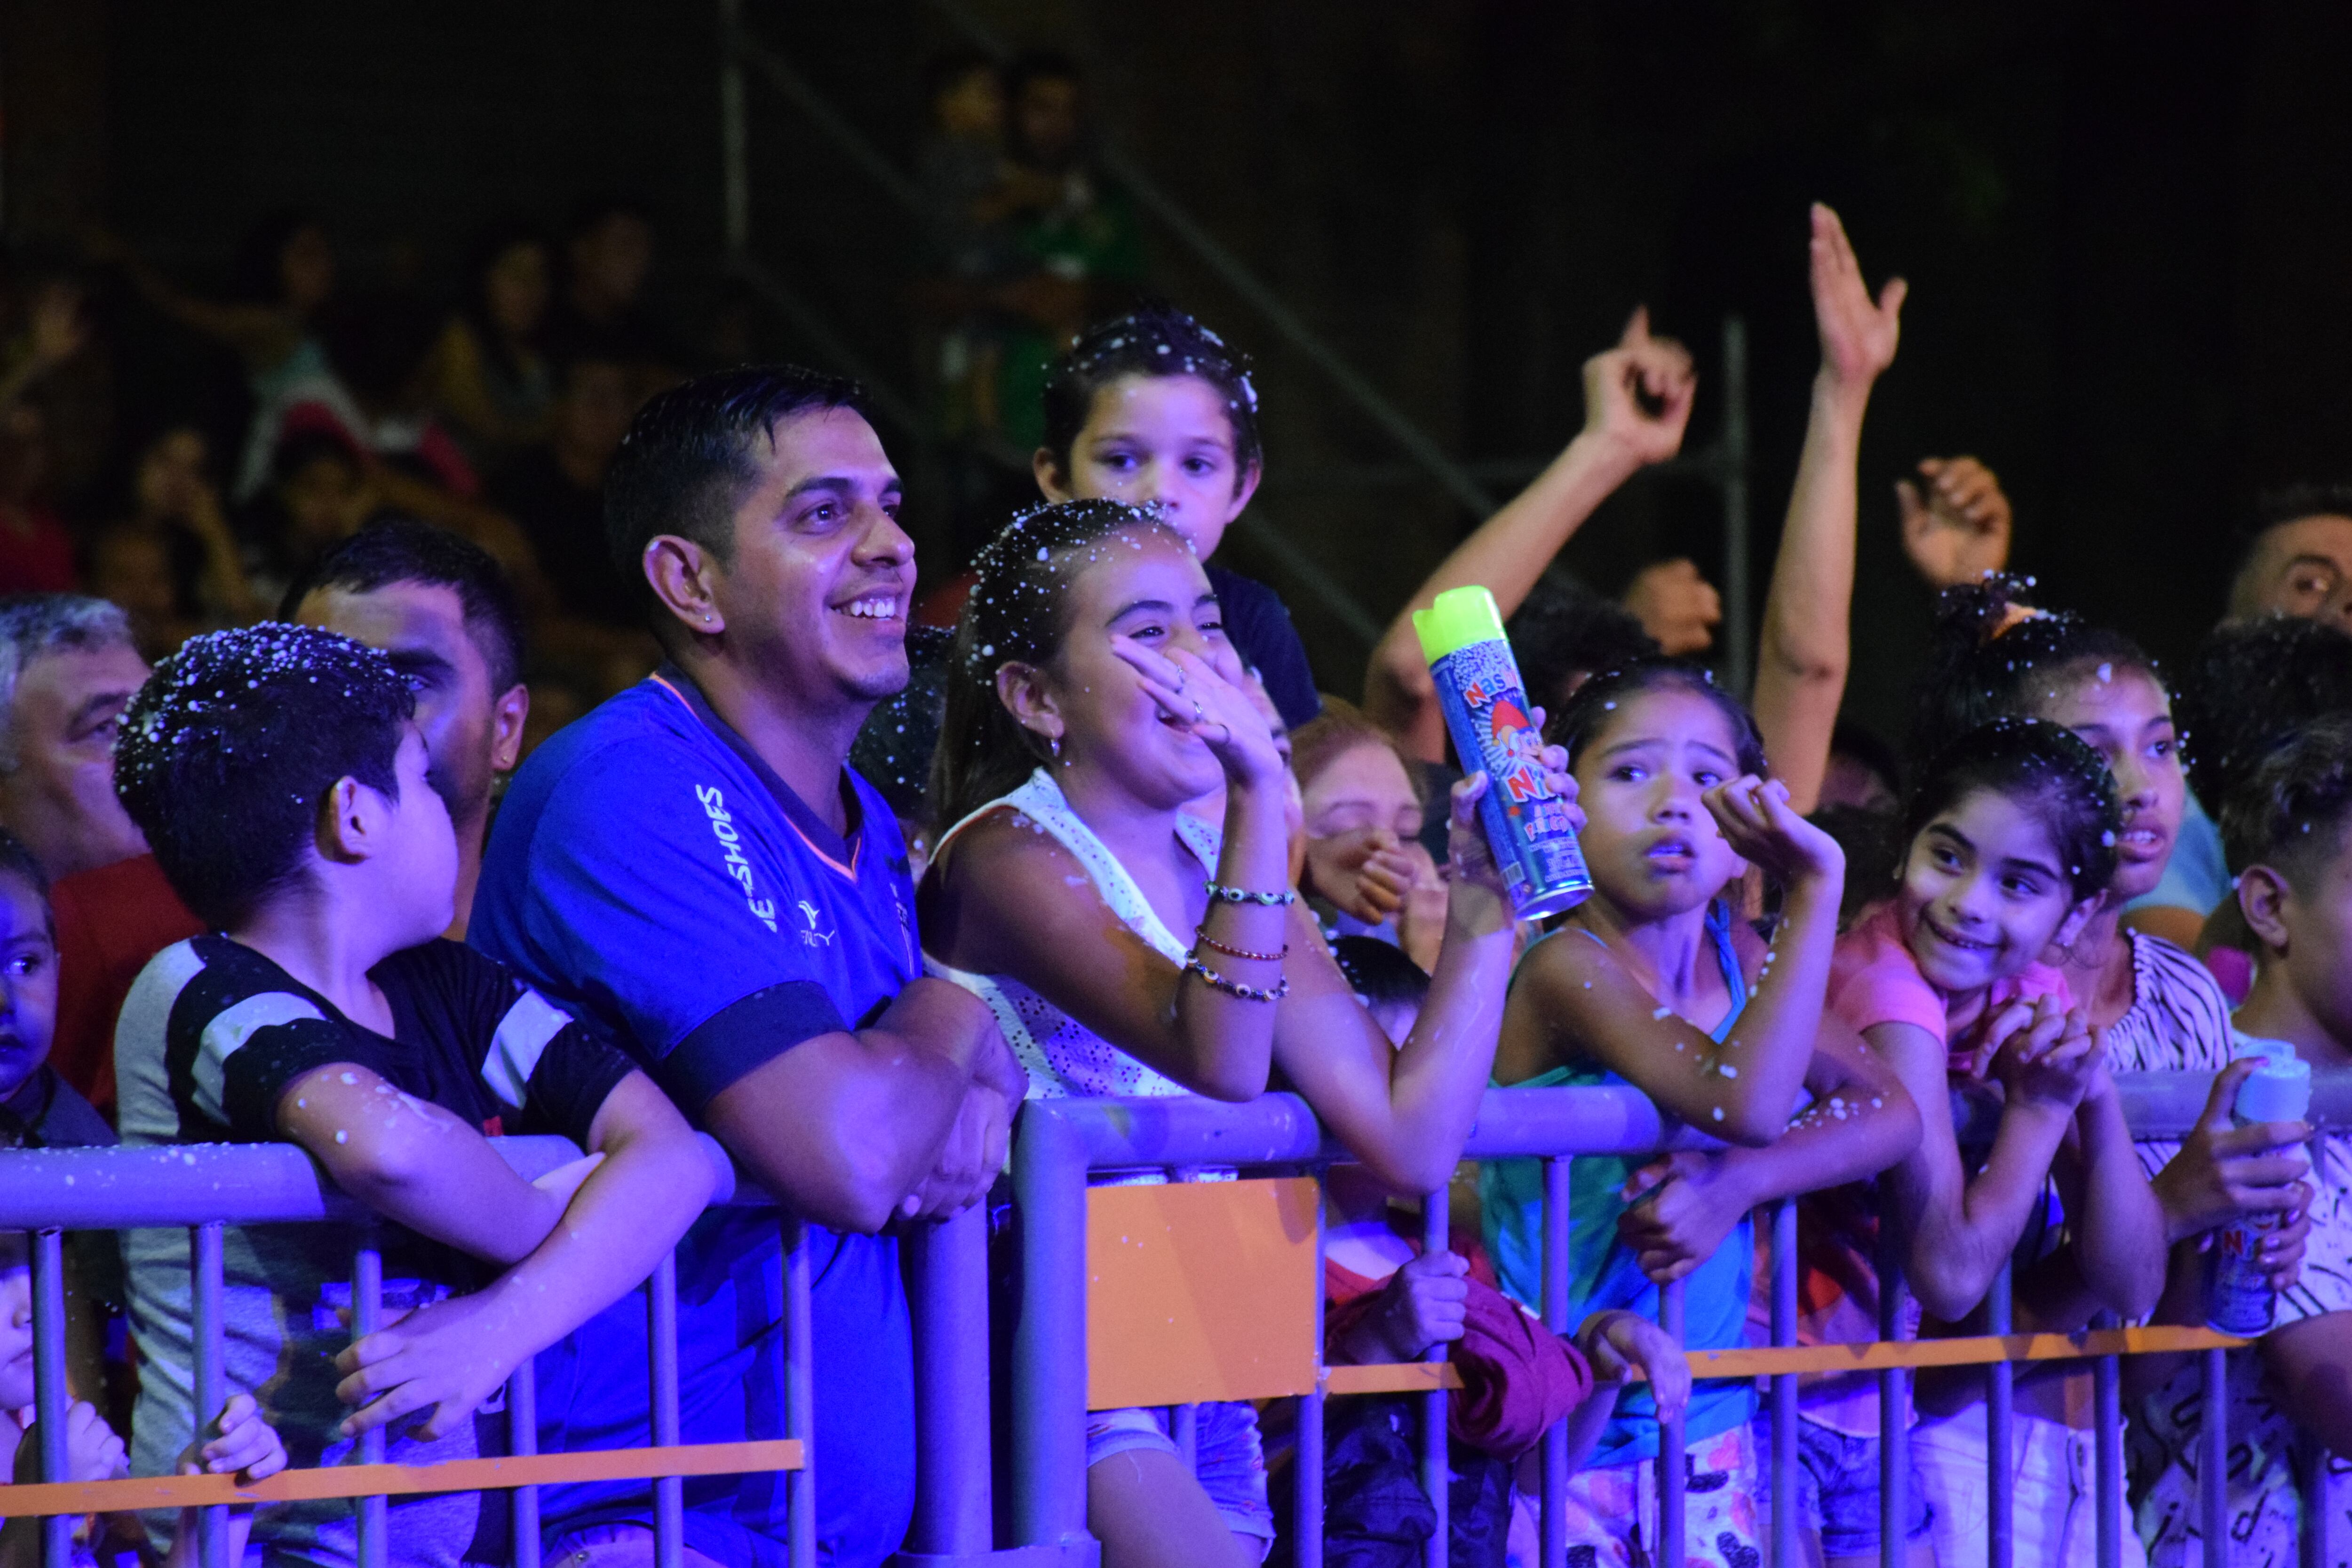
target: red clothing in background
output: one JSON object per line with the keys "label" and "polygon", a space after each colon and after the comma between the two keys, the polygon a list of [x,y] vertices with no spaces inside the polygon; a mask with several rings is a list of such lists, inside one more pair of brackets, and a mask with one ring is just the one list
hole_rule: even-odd
{"label": "red clothing in background", "polygon": [[[1522,1310],[1491,1285],[1472,1277],[1463,1338],[1448,1347],[1447,1359],[1458,1369],[1465,1387],[1447,1402],[1451,1436],[1483,1452],[1513,1461],[1535,1447],[1548,1429],[1584,1400],[1594,1387],[1591,1368],[1578,1350]],[[1386,1282],[1371,1279],[1326,1259],[1327,1342],[1338,1339],[1376,1306]]]}
{"label": "red clothing in background", "polygon": [[72,539],[54,514],[40,505],[26,505],[14,509],[14,516],[0,514],[0,595],[23,594],[72,592],[79,586]]}
{"label": "red clothing in background", "polygon": [[154,954],[206,929],[174,893],[152,855],[142,855],[68,877],[52,889],[59,954],[58,997],[51,1066],[112,1122],[115,1099],[113,1045],[117,1017],[131,984]]}

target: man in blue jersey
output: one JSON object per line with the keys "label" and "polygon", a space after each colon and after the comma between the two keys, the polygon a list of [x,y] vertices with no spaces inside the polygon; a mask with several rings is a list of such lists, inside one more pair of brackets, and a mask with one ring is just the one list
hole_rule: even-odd
{"label": "man in blue jersey", "polygon": [[[899,1546],[912,1505],[911,1345],[894,1238],[876,1233],[973,1202],[1003,1163],[1008,1122],[1026,1082],[983,1006],[957,987],[921,977],[905,850],[892,811],[845,762],[865,714],[908,679],[904,620],[914,580],[911,543],[896,521],[901,485],[849,384],[784,366],[706,375],[659,395],[638,415],[607,477],[607,525],[615,561],[641,589],[668,663],[541,746],[515,778],[488,845],[469,940],[613,1029],[695,1122],[717,1136],[754,1179],[814,1222],[815,1519],[821,1556],[835,1564],[876,1564]],[[683,1440],[692,1443],[782,1436],[783,1326],[778,1232],[773,1216],[714,1211],[678,1249]],[[644,1311],[625,1301],[541,1360],[542,1445],[577,1449],[646,1443],[644,1405],[602,1398],[572,1368],[646,1354]],[[727,1564],[782,1565],[787,1540],[783,1478],[759,1474],[686,1482],[689,1549]],[[548,1489],[542,1503],[551,1543],[583,1564],[645,1561],[650,1489],[625,1482]]]}

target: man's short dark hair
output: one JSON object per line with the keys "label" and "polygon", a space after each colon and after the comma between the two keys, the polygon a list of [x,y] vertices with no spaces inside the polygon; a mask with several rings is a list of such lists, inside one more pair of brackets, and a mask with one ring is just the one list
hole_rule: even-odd
{"label": "man's short dark hair", "polygon": [[338,544],[289,586],[278,612],[280,620],[294,621],[303,600],[313,592],[333,590],[362,595],[401,583],[448,587],[461,602],[467,631],[488,668],[492,693],[504,693],[522,679],[527,653],[524,624],[509,581],[494,559],[473,542],[441,528],[414,519],[392,518],[376,521]]}
{"label": "man's short dark hair", "polygon": [[2352,711],[2352,637],[2326,622],[2272,615],[2254,620],[2228,622],[2215,628],[2199,646],[2185,671],[2174,710],[2191,787],[2209,810],[2218,811],[2273,749],[2313,721],[2332,713]]}
{"label": "man's short dark hair", "polygon": [[691,540],[724,563],[731,557],[733,512],[740,497],[760,477],[755,447],[782,421],[813,410],[844,408],[871,420],[863,389],[853,381],[786,364],[742,367],[699,376],[656,395],[637,412],[605,476],[606,535],[614,567],[650,610],[652,595],[640,561],[648,544],[658,535],[672,534]]}
{"label": "man's short dark hair", "polygon": [[2234,559],[2229,580],[2231,607],[2235,612],[2247,588],[2246,577],[2270,532],[2283,525],[2313,517],[2334,516],[2352,518],[2352,483],[2337,481],[2299,481],[2261,492],[2238,531]]}
{"label": "man's short dark hair", "polygon": [[305,847],[313,842],[320,803],[344,776],[397,800],[396,759],[404,726],[414,714],[414,692],[385,654],[339,634],[280,622],[194,637],[158,667],[125,711],[116,749],[115,786],[126,811],[143,834],[171,884],[192,911],[217,930],[236,923],[299,874]]}
{"label": "man's short dark hair", "polygon": [[2321,873],[2342,852],[2347,819],[2352,819],[2352,714],[2336,714],[2315,720],[2264,755],[2222,803],[2218,818],[2227,865],[2234,875],[2258,864],[2278,870],[2299,893],[2310,893]]}

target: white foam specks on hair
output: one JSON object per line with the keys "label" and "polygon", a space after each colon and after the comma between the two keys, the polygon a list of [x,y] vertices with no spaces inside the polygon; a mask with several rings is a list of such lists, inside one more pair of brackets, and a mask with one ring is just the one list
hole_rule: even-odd
{"label": "white foam specks on hair", "polygon": [[2101,683],[2106,683],[2112,680],[2113,670],[2111,663],[2104,662],[2097,666],[2095,672],[2095,679]]}

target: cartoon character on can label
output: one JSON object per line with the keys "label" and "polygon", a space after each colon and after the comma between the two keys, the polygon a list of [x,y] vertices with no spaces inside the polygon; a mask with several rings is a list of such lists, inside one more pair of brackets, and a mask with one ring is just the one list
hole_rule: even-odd
{"label": "cartoon character on can label", "polygon": [[751,867],[744,853],[731,814],[726,807],[722,792],[716,786],[696,786],[696,795],[705,810],[722,851],[727,874],[742,886],[751,912],[772,932],[777,931],[774,900],[758,897]]}

